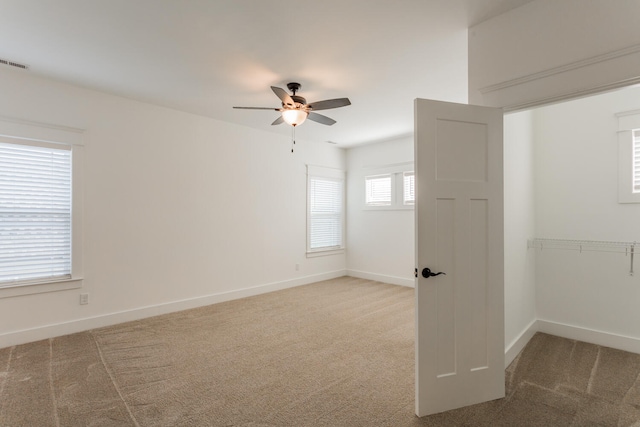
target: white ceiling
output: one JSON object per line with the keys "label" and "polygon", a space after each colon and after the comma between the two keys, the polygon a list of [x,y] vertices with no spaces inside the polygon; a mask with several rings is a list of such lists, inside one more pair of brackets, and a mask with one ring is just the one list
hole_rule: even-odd
{"label": "white ceiling", "polygon": [[419,97],[466,103],[467,95],[467,27],[527,3],[532,0],[159,0],[0,0],[0,58],[26,64],[31,68],[26,72],[258,129],[290,135],[291,128],[286,125],[270,126],[278,112],[235,110],[231,106],[280,107],[280,102],[268,87],[272,85],[286,88],[286,82],[295,81],[303,84],[299,94],[310,101],[342,97],[350,98],[352,106],[321,112],[338,121],[331,127],[308,121],[296,130],[299,139],[335,142],[344,147],[409,134],[413,128],[413,99]]}

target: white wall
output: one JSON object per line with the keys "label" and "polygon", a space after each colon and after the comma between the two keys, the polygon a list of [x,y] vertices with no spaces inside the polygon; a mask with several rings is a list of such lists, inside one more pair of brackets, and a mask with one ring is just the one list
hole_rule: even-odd
{"label": "white wall", "polygon": [[505,303],[505,343],[507,351],[507,363],[511,362],[533,334],[532,326],[536,319],[535,251],[527,251],[527,240],[535,236],[534,176],[533,115],[530,111],[504,115],[504,227],[505,253],[504,257]]}
{"label": "white wall", "polygon": [[[546,107],[535,111],[536,179],[536,221],[537,237],[613,241],[640,241],[640,204],[619,204],[617,200],[618,190],[618,123],[614,113],[640,109],[640,88],[632,88]],[[627,340],[626,348],[640,353],[640,276],[629,276],[630,260],[626,255],[595,252],[577,252],[547,249],[536,253],[537,307],[542,327],[559,334],[582,334],[582,339],[594,341],[599,336],[591,331],[634,338],[635,342]],[[612,341],[609,345],[619,347],[626,344]],[[637,259],[635,268],[640,271]]]}
{"label": "white wall", "polygon": [[378,167],[409,162],[413,162],[414,154],[413,135],[397,139],[347,149],[347,195],[348,199],[347,210],[347,262],[349,275],[406,286],[414,286],[413,270],[415,266],[414,229],[414,210],[365,210],[365,186],[364,177],[371,174]]}
{"label": "white wall", "polygon": [[613,86],[621,86],[640,81],[640,29],[637,24],[637,18],[640,14],[640,3],[636,0],[596,1],[574,0],[537,0],[477,25],[469,30],[469,101],[474,104],[514,108],[525,108],[556,97],[571,96]]}
{"label": "white wall", "polygon": [[[84,150],[84,285],[82,289],[8,298],[0,298],[0,347],[150,315],[301,284],[345,273],[346,263],[345,255],[306,258],[306,163],[344,169],[344,151],[329,145],[298,141],[296,153],[290,153],[290,141],[281,136],[34,77],[25,72],[3,70],[0,74],[0,116],[86,129],[87,140]],[[79,293],[90,293],[90,305],[79,305]]]}

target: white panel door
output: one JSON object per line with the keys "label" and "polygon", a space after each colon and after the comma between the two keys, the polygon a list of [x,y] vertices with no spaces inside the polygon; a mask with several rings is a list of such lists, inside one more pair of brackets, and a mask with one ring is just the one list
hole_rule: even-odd
{"label": "white panel door", "polygon": [[503,151],[502,147],[503,113],[500,109],[417,99],[415,103],[416,241],[417,278],[416,283],[416,414],[423,416],[504,397],[504,325],[503,222]]}

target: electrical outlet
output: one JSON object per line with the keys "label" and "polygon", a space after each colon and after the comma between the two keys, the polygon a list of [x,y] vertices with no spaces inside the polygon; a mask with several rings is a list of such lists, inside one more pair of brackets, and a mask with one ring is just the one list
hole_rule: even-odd
{"label": "electrical outlet", "polygon": [[87,293],[83,293],[85,294],[80,294],[80,303],[81,305],[85,305],[89,303],[89,294]]}
{"label": "electrical outlet", "polygon": [[300,264],[296,263],[295,266],[295,270],[298,271],[299,271],[300,267]]}

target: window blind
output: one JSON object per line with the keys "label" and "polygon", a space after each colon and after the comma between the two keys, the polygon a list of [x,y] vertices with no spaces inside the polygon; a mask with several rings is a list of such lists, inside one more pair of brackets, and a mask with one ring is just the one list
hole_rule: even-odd
{"label": "window blind", "polygon": [[71,277],[71,150],[63,148],[51,148],[47,146],[40,146],[0,143],[0,286],[7,286],[17,282],[25,282],[67,277]]}
{"label": "window blind", "polygon": [[391,205],[392,178],[390,174],[383,175],[369,176],[365,178],[366,186],[366,204],[370,206],[386,206]]}
{"label": "window blind", "polygon": [[632,168],[633,174],[633,193],[640,193],[640,129],[633,130],[633,156],[632,154],[633,164]]}
{"label": "window blind", "polygon": [[411,172],[403,172],[403,201],[405,205],[411,205],[415,204],[415,174],[412,170]]}
{"label": "window blind", "polygon": [[343,244],[343,233],[342,229],[343,219],[343,180],[335,178],[322,177],[318,176],[309,176],[309,250],[330,249],[335,249],[342,248]]}

